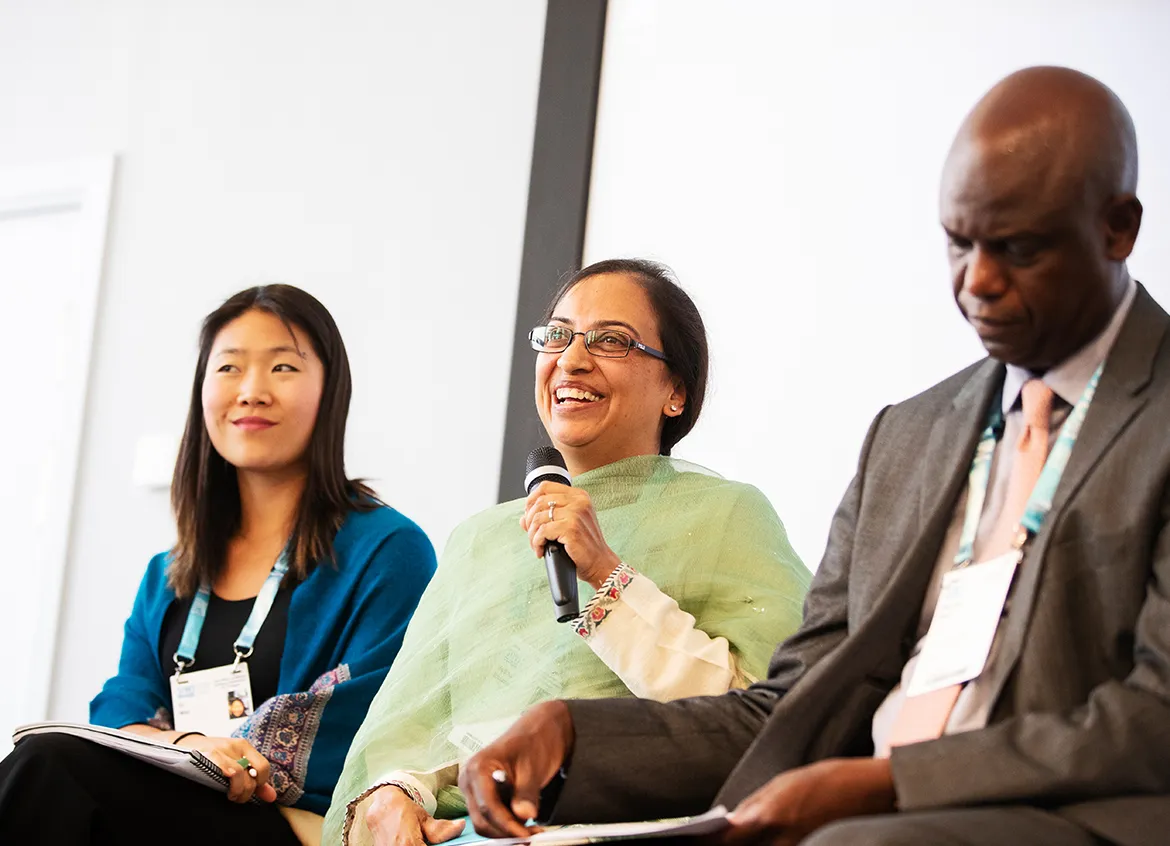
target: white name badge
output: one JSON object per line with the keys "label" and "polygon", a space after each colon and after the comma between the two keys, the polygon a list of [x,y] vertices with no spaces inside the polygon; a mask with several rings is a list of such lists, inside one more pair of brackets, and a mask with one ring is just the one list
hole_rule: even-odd
{"label": "white name badge", "polygon": [[913,697],[974,679],[982,672],[987,660],[1021,553],[1014,550],[1001,556],[980,563],[949,571],[944,576],[935,611],[912,679],[907,690],[907,696]]}
{"label": "white name badge", "polygon": [[172,676],[170,681],[175,730],[180,732],[195,731],[214,737],[226,737],[252,714],[253,706],[249,672],[245,661],[235,666],[227,665]]}

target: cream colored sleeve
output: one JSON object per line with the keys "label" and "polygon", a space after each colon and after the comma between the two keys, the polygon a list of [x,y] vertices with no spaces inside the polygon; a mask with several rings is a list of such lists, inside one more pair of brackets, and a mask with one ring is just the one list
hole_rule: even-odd
{"label": "cream colored sleeve", "polygon": [[680,608],[676,601],[659,589],[652,580],[623,563],[607,579],[572,624],[593,650],[637,697],[666,701],[690,696],[722,694],[733,687],[745,687],[752,681],[740,671],[725,637],[711,637],[698,628],[694,617]]}
{"label": "cream colored sleeve", "polygon": [[372,846],[373,840],[365,821],[365,814],[377,789],[391,785],[401,789],[433,816],[437,808],[437,795],[443,788],[457,784],[459,772],[459,761],[452,761],[428,772],[393,771],[375,780],[373,786],[350,803],[347,815],[352,817],[345,825],[343,840],[344,846]]}

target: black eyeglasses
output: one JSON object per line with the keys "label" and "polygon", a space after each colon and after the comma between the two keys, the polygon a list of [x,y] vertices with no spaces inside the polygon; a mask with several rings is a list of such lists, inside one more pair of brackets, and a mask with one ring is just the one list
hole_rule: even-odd
{"label": "black eyeglasses", "polygon": [[594,356],[613,358],[627,357],[632,347],[663,361],[668,361],[667,356],[661,351],[640,343],[624,331],[613,329],[597,329],[584,332],[576,332],[565,326],[551,324],[533,328],[528,335],[532,348],[538,352],[551,353],[559,353],[564,351],[571,345],[573,338],[579,335],[583,337],[586,350]]}

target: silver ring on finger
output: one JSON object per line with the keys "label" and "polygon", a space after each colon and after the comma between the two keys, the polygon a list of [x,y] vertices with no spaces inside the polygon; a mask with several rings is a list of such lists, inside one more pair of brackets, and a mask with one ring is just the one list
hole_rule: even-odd
{"label": "silver ring on finger", "polygon": [[554,510],[556,506],[556,503],[550,500],[549,505],[548,516],[548,520],[551,521],[554,519]]}

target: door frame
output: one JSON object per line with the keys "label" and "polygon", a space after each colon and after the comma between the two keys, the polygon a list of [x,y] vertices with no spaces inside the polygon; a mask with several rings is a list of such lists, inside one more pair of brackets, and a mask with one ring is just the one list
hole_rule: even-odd
{"label": "door frame", "polygon": [[79,357],[66,371],[61,385],[64,419],[68,421],[66,435],[58,443],[50,482],[55,504],[41,541],[43,576],[40,597],[28,597],[29,606],[42,609],[37,618],[30,675],[23,680],[25,709],[31,713],[47,716],[53,673],[66,567],[69,557],[78,470],[92,360],[98,302],[103,273],[116,158],[113,154],[0,168],[0,225],[13,220],[50,215],[76,215],[76,247],[79,251],[76,310],[66,320],[78,341],[75,349]]}

